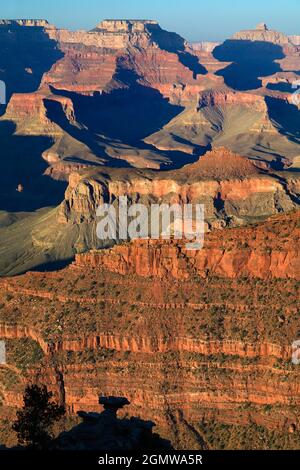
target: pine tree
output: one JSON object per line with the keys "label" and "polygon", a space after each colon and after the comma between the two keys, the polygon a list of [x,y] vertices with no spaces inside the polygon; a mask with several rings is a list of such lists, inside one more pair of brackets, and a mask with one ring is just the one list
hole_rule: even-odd
{"label": "pine tree", "polygon": [[24,397],[24,405],[22,409],[17,412],[17,419],[13,424],[12,428],[17,434],[19,444],[32,448],[39,449],[44,449],[49,447],[53,438],[51,430],[54,423],[60,419],[65,413],[64,407],[57,405],[55,402],[51,401],[53,396],[52,392],[48,392],[47,387],[42,386],[33,385],[26,387]]}

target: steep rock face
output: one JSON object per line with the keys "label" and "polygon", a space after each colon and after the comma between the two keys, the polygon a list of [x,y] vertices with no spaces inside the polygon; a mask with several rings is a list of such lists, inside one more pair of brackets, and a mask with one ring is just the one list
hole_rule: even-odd
{"label": "steep rock face", "polygon": [[[10,340],[17,340],[29,338],[37,342],[46,355],[63,352],[84,352],[89,349],[93,350],[102,349],[106,349],[121,352],[132,352],[152,355],[162,353],[178,352],[187,353],[194,353],[206,356],[221,354],[243,358],[253,359],[257,357],[264,359],[272,357],[282,360],[290,360],[292,353],[292,346],[285,346],[269,343],[262,343],[254,344],[228,340],[222,341],[204,341],[181,337],[166,340],[162,337],[156,338],[154,342],[152,338],[141,336],[137,338],[122,335],[96,334],[85,336],[77,340],[67,335],[57,342],[52,341],[48,343],[43,339],[43,335],[39,332],[28,327],[8,325],[4,323],[0,325],[0,338]],[[27,292],[26,295],[38,298],[43,294],[38,292],[34,293]],[[12,292],[19,295],[23,292],[16,289]]]}
{"label": "steep rock face", "polygon": [[[204,247],[201,251],[190,251],[186,249],[184,243],[170,242],[145,241],[141,240],[116,247],[112,249],[89,253],[76,256],[75,266],[82,268],[90,266],[102,268],[124,275],[136,274],[140,276],[164,278],[170,276],[179,279],[189,279],[196,274],[202,277],[213,276],[236,278],[241,276],[262,278],[263,279],[282,278],[300,279],[300,251],[298,247],[300,232],[297,222],[300,216],[299,211],[289,219],[291,233],[288,240],[281,243],[275,237],[266,237],[266,227],[272,228],[271,222],[261,226],[256,226],[250,229],[231,230],[229,235],[225,230],[221,240],[218,232],[206,235]],[[283,233],[289,228],[282,226]],[[277,227],[274,221],[272,227]],[[239,244],[242,248],[236,248]]]}
{"label": "steep rock face", "polygon": [[142,177],[139,173],[132,173],[130,178],[123,172],[114,173],[108,178],[100,173],[98,177],[78,172],[70,174],[69,185],[64,201],[60,208],[60,214],[61,220],[82,222],[95,220],[96,210],[101,203],[113,201],[121,196],[128,196],[129,203],[139,200],[147,205],[152,201],[174,203],[205,203],[205,213],[206,221],[212,224],[218,219],[223,219],[227,223],[231,220],[234,225],[242,224],[253,218],[266,217],[277,213],[282,210],[292,210],[299,196],[297,179],[286,184],[264,173],[250,161],[223,148],[219,148],[208,153],[197,162],[175,172],[166,172],[160,175],[149,172]]}
{"label": "steep rock face", "polygon": [[[18,341],[18,362],[8,362],[2,381],[1,397],[5,406],[1,408],[0,417],[5,417],[4,411],[20,405],[22,389],[27,381],[46,383],[71,414],[80,410],[97,411],[99,393],[128,397],[132,403],[131,413],[156,422],[159,431],[178,448],[198,448],[202,433],[198,427],[201,420],[248,427],[252,423],[271,431],[282,432],[288,437],[291,428],[297,438],[300,424],[297,410],[300,398],[299,368],[291,363],[292,345],[299,329],[298,313],[299,305],[299,212],[286,216],[281,216],[252,228],[233,229],[208,235],[201,260],[201,253],[187,253],[180,244],[173,242],[138,242],[106,251],[78,256],[74,264],[62,271],[47,273],[32,273],[22,276],[0,280],[0,338],[9,341]],[[17,364],[23,356],[26,338],[36,341],[45,355],[39,364],[31,364],[19,371]],[[189,444],[184,440],[189,435]]]}
{"label": "steep rock face", "polygon": [[[203,181],[196,183],[182,184],[172,179],[156,179],[146,183],[141,179],[134,179],[129,182],[115,181],[107,185],[91,179],[87,182],[84,178],[74,189],[71,185],[66,194],[66,198],[60,209],[60,213],[70,220],[79,220],[83,218],[90,220],[94,218],[98,205],[121,196],[125,196],[134,201],[140,198],[146,203],[152,198],[176,204],[182,202],[204,203],[206,207],[206,219],[213,219],[218,218],[217,214],[218,210],[216,206],[218,202],[224,206],[225,212],[223,218],[230,217],[245,218],[265,217],[277,213],[280,203],[283,209],[292,209],[294,205],[281,184],[269,178],[258,177],[245,180],[236,180],[220,182],[214,181]],[[74,180],[71,173],[71,180]]]}
{"label": "steep rock face", "polygon": [[43,19],[14,19],[12,20],[0,20],[0,25],[3,26],[9,26],[13,27],[17,26],[28,27],[33,27],[50,28],[52,27],[47,20]]}
{"label": "steep rock face", "polygon": [[267,113],[267,106],[264,97],[256,94],[238,92],[228,89],[218,89],[216,90],[211,90],[203,92],[199,95],[199,108],[210,106],[218,106],[223,107],[227,105],[239,105],[254,109],[255,110],[262,113]]}
{"label": "steep rock face", "polygon": [[214,49],[216,47],[221,44],[219,43],[221,42],[212,42],[204,41],[202,42],[198,42],[190,43],[190,48],[191,46],[193,50],[198,51],[202,51],[211,53]]}
{"label": "steep rock face", "polygon": [[72,101],[66,97],[55,96],[45,93],[39,92],[41,93],[23,94],[14,94],[8,105],[4,120],[10,120],[14,122],[16,126],[16,133],[22,135],[34,135],[39,136],[44,135],[53,137],[62,135],[63,133],[62,129],[47,117],[47,111],[44,100],[49,99],[56,102],[61,106],[71,123],[74,121],[74,110]]}
{"label": "steep rock face", "polygon": [[56,62],[50,71],[44,76],[40,87],[52,86],[59,90],[60,89],[85,94],[92,94],[98,91],[102,91],[111,80],[116,72],[117,62],[117,55],[113,52],[76,43],[73,44],[68,43],[60,45],[65,55],[60,61]]}
{"label": "steep rock face", "polygon": [[190,277],[192,271],[203,277],[210,275],[224,276],[236,279],[240,275],[265,278],[290,278],[299,279],[300,254],[297,248],[286,252],[276,252],[267,253],[263,250],[254,254],[250,250],[246,252],[242,250],[229,253],[219,248],[203,249],[198,255],[190,255],[188,251],[177,249],[179,248],[152,246],[148,243],[140,244],[136,243],[128,247],[120,246],[112,250],[98,253],[94,252],[84,255],[76,255],[76,265],[80,267],[89,266],[103,266],[112,271],[120,274],[127,275],[134,273],[145,277],[157,276],[161,278],[172,276],[177,279]]}
{"label": "steep rock face", "polygon": [[245,30],[238,32],[233,35],[233,39],[243,40],[256,41],[263,41],[283,45],[287,45],[291,44],[289,37],[284,34],[280,32],[274,31],[269,29],[265,23],[260,23],[255,29],[251,30]]}
{"label": "steep rock face", "polygon": [[182,47],[185,42],[180,36],[174,33],[169,33],[161,29],[157,21],[151,20],[104,20],[96,26],[93,30],[88,32],[84,31],[71,32],[67,30],[51,29],[47,30],[50,36],[62,43],[84,44],[86,46],[94,46],[98,48],[121,50],[130,46],[139,47],[146,47],[152,44],[158,44],[165,48],[174,48]]}
{"label": "steep rock face", "polygon": [[140,20],[104,20],[95,29],[89,32],[80,31],[76,33],[49,29],[47,32],[51,38],[58,42],[65,55],[63,59],[54,66],[44,79],[44,84],[50,84],[59,88],[85,93],[91,93],[105,88],[118,72],[118,64],[117,57],[123,56],[131,62],[131,69],[149,85],[159,90],[159,85],[172,87],[173,83],[193,83],[201,69],[196,56],[191,54],[186,42],[179,35],[162,30],[156,21]]}

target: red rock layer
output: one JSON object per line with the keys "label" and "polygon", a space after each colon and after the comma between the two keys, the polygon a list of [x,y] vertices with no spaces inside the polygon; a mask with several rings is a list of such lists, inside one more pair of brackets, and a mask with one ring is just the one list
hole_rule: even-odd
{"label": "red rock layer", "polygon": [[239,105],[249,107],[256,110],[256,111],[265,113],[267,110],[267,108],[264,97],[260,95],[246,92],[238,92],[224,88],[220,89],[206,91],[200,94],[199,99],[199,108],[207,106],[219,106],[223,107],[227,105]]}
{"label": "red rock layer", "polygon": [[[300,259],[299,240],[300,234],[299,221],[300,213],[296,212],[287,219],[275,218],[271,221],[251,228],[233,229],[222,232],[222,238],[219,231],[206,235],[203,249],[196,251],[187,250],[183,242],[170,241],[166,242],[137,240],[129,244],[121,245],[108,250],[95,251],[76,256],[75,266],[83,267],[88,266],[103,268],[125,275],[133,273],[143,276],[157,276],[162,278],[169,276],[180,279],[185,278],[190,278],[196,274],[202,277],[214,275],[235,278],[242,276],[264,278],[285,278],[300,279]],[[277,231],[272,236],[272,230]],[[269,229],[271,234],[266,234]]]}
{"label": "red rock layer", "polygon": [[117,55],[111,51],[91,48],[83,45],[79,45],[63,44],[61,48],[64,54],[63,58],[54,64],[50,71],[44,75],[41,85],[42,88],[50,85],[57,89],[66,90],[76,92],[83,94],[93,94],[94,92],[101,91],[109,84],[116,72],[116,67]]}

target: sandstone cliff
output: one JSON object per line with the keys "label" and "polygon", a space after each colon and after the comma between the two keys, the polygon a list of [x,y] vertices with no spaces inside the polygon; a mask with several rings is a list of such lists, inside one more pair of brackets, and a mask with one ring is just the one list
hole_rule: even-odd
{"label": "sandstone cliff", "polygon": [[84,172],[71,173],[65,199],[60,208],[61,220],[70,221],[94,221],[97,207],[104,202],[109,202],[121,196],[127,196],[133,202],[139,200],[148,205],[150,200],[163,201],[173,203],[205,203],[205,218],[212,228],[218,220],[223,220],[224,224],[241,225],[257,218],[266,217],[275,214],[282,210],[290,210],[294,207],[299,195],[297,179],[286,184],[257,167],[254,163],[223,148],[218,148],[202,157],[196,163],[186,166],[177,172],[166,172],[162,174],[147,172],[143,176],[138,172],[132,173],[130,177],[123,171],[113,172],[109,178],[105,177],[99,171],[98,175]]}
{"label": "sandstone cliff", "polygon": [[[0,39],[4,49],[0,59],[0,78],[7,80],[9,102],[0,121],[3,150],[1,173],[4,190],[1,194],[0,235],[1,273],[17,274],[39,266],[42,271],[63,260],[66,265],[76,253],[76,261],[60,271],[40,272],[0,279],[0,339],[6,340],[9,362],[0,368],[0,433],[20,405],[26,382],[45,382],[72,415],[81,409],[97,411],[99,393],[126,396],[132,401],[132,414],[156,421],[160,431],[178,448],[199,448],[206,430],[213,429],[218,447],[223,446],[224,426],[242,427],[249,434],[255,428],[255,447],[299,448],[300,425],[298,411],[300,400],[299,369],[291,363],[292,344],[299,336],[299,208],[300,187],[298,169],[299,149],[298,108],[291,104],[291,85],[299,68],[299,50],[289,38],[260,24],[256,30],[238,33],[219,57],[213,45],[202,45],[200,50],[192,49],[180,35],[163,31],[155,21],[105,20],[90,32],[61,30],[42,20],[0,21]],[[104,249],[96,236],[97,206],[126,195],[130,203],[203,203],[206,210],[206,237],[202,251],[188,251],[184,242],[138,241]],[[6,181],[10,165],[22,165],[24,179]],[[248,60],[251,51],[258,54],[258,65]],[[69,183],[64,197],[60,183],[65,179]],[[244,447],[243,437],[239,436],[237,446]],[[254,42],[264,43],[256,51]],[[52,196],[43,200],[44,190]],[[158,172],[161,167],[174,169]]]}
{"label": "sandstone cliff", "polygon": [[290,44],[290,40],[288,36],[280,32],[274,31],[269,29],[265,23],[260,23],[255,29],[249,30],[245,30],[238,32],[233,35],[233,39],[243,40],[258,41],[264,41],[276,44],[285,45]]}
{"label": "sandstone cliff", "polygon": [[197,51],[212,52],[216,46],[220,45],[220,42],[212,42],[204,41],[202,42],[196,42],[190,43],[190,47],[191,46],[193,50]]}
{"label": "sandstone cliff", "polygon": [[[63,271],[48,273],[29,273],[24,276],[0,280],[0,337],[8,342],[18,341],[16,362],[10,355],[8,366],[3,370],[1,396],[7,413],[19,404],[25,381],[44,382],[66,406],[70,414],[83,410],[97,410],[99,391],[108,395],[128,396],[132,403],[132,414],[154,420],[163,436],[171,439],[176,448],[198,448],[203,433],[198,426],[200,422],[249,427],[254,424],[267,432],[288,435],[285,447],[294,447],[299,431],[299,417],[296,410],[299,405],[300,387],[298,368],[291,363],[292,346],[299,328],[298,314],[299,304],[299,212],[288,216],[280,216],[252,229],[242,228],[208,235],[203,254],[190,255],[174,242],[150,244],[141,242],[117,247],[113,250],[78,256],[75,263]],[[43,357],[37,361],[25,350],[24,338],[36,341],[43,352]],[[271,436],[265,445],[272,448]]]}

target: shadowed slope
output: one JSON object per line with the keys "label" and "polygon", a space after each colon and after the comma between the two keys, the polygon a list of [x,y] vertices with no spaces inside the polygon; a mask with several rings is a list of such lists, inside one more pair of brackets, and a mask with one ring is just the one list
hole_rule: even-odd
{"label": "shadowed slope", "polygon": [[280,133],[285,136],[291,141],[297,144],[300,144],[300,111],[296,106],[285,101],[267,97],[266,100],[270,117],[277,125]]}
{"label": "shadowed slope", "polygon": [[42,77],[45,72],[49,71],[53,64],[63,57],[63,53],[59,49],[58,43],[50,38],[43,27],[30,26],[32,27],[22,26],[15,23],[8,25],[0,25],[0,40],[1,44],[0,65],[0,79],[6,83],[7,91],[7,99],[8,101],[13,93],[30,92],[37,90],[40,85]]}
{"label": "shadowed slope", "polygon": [[281,45],[260,41],[238,40],[227,40],[221,45],[215,48],[213,52],[213,56],[220,61],[234,62],[216,74],[224,77],[225,83],[232,88],[240,91],[260,88],[262,84],[260,77],[268,76],[280,71],[282,67],[274,61],[285,58]]}
{"label": "shadowed slope", "polygon": [[[149,87],[144,86],[139,83],[139,76],[131,70],[125,69],[120,64],[114,77],[114,81],[120,85],[109,93],[100,94],[96,93],[92,96],[86,96],[71,92],[63,91],[59,91],[52,88],[53,92],[60,95],[66,96],[71,98],[74,105],[74,111],[78,123],[88,129],[91,134],[117,139],[127,143],[136,144],[145,137],[161,128],[182,110],[180,106],[171,105],[167,99],[163,98],[159,91]],[[55,122],[55,116],[52,112],[51,117]]]}
{"label": "shadowed slope", "polygon": [[151,33],[153,41],[157,43],[160,48],[165,51],[178,54],[179,62],[193,72],[193,76],[195,80],[199,74],[204,75],[208,73],[204,66],[200,64],[199,59],[196,55],[192,54],[186,47],[186,43],[184,39],[179,35],[175,33],[169,32],[163,30],[157,25],[148,25],[148,28]]}
{"label": "shadowed slope", "polygon": [[[0,161],[0,210],[14,211],[32,211],[42,207],[59,204],[63,199],[66,183],[52,180],[49,176],[44,174],[48,166],[47,162],[42,158],[42,154],[51,144],[51,139],[44,136],[23,136],[14,134],[15,128],[14,124],[9,121],[2,121],[0,125],[1,158]],[[22,189],[20,192],[16,192],[19,184]]]}

